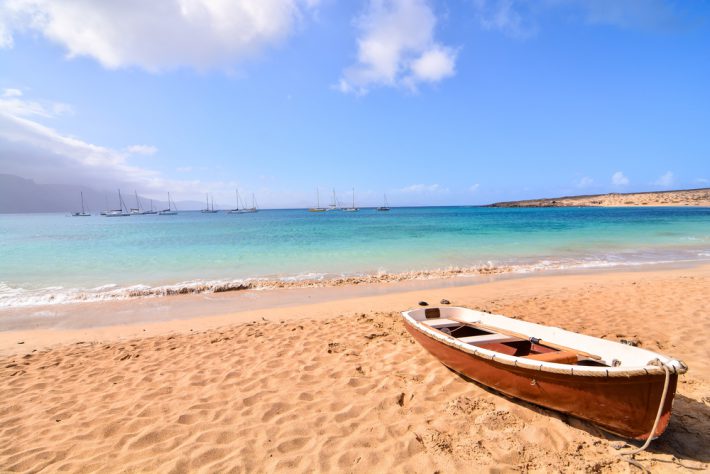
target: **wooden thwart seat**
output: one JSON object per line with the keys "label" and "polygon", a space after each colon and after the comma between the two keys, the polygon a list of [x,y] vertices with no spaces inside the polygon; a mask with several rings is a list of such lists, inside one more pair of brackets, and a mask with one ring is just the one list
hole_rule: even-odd
{"label": "wooden thwart seat", "polygon": [[523,357],[530,359],[546,362],[556,363],[563,364],[574,364],[578,362],[577,353],[569,351],[555,351],[539,354],[533,354]]}
{"label": "wooden thwart seat", "polygon": [[438,329],[444,327],[457,326],[461,326],[461,323],[450,319],[442,318],[437,318],[433,319],[428,319],[421,322],[434,329]]}
{"label": "wooden thwart seat", "polygon": [[501,334],[495,333],[463,337],[456,339],[465,343],[474,345],[485,344],[501,343],[510,342],[515,340],[519,340],[518,338]]}

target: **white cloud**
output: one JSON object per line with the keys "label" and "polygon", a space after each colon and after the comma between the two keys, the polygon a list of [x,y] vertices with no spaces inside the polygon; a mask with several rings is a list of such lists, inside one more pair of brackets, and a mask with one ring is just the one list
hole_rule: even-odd
{"label": "white cloud", "polygon": [[175,170],[181,173],[188,173],[193,171],[193,167],[189,166],[185,166],[183,167],[179,167]]}
{"label": "white cloud", "polygon": [[442,48],[437,46],[425,52],[417,59],[413,61],[411,67],[415,77],[419,78],[422,81],[437,82],[447,77],[453,76],[455,72],[455,55],[452,55],[450,49]]}
{"label": "white cloud", "polygon": [[611,180],[612,184],[616,186],[623,186],[628,185],[630,181],[629,180],[621,171],[617,171],[612,175]]}
{"label": "white cloud", "polygon": [[157,147],[149,145],[133,145],[126,148],[127,152],[132,154],[151,155],[157,153],[158,149]]}
{"label": "white cloud", "polygon": [[420,82],[437,82],[455,74],[456,51],[435,41],[434,35],[437,19],[427,0],[369,0],[365,14],[356,22],[359,29],[357,63],[344,71],[337,87],[343,92],[366,93],[372,88],[377,86],[406,87],[414,90]]}
{"label": "white cloud", "polygon": [[198,197],[205,188],[216,189],[216,184],[166,179],[157,171],[135,166],[128,163],[129,153],[95,144],[60,132],[53,128],[37,122],[35,118],[54,117],[53,112],[43,106],[38,109],[35,102],[15,96],[11,102],[0,100],[0,169],[4,173],[12,174],[46,183],[75,184],[83,185],[90,184],[97,189],[106,188],[125,187],[141,189],[147,192],[170,190]]}
{"label": "white cloud", "polygon": [[317,0],[132,0],[110,1],[82,0],[12,0],[0,4],[0,47],[13,47],[13,35],[23,31],[37,31],[46,38],[64,47],[69,57],[88,56],[110,69],[137,66],[152,72],[186,66],[202,70],[214,67],[228,67],[282,41],[291,34],[305,13],[317,6]]}
{"label": "white cloud", "polygon": [[585,188],[589,187],[593,185],[594,181],[591,177],[583,176],[577,183],[577,187],[580,188]]}
{"label": "white cloud", "polygon": [[674,175],[671,171],[667,171],[667,172],[660,176],[653,184],[663,187],[669,187],[673,185],[674,183]]}
{"label": "white cloud", "polygon": [[476,183],[472,185],[468,188],[469,190],[469,192],[473,193],[477,192],[480,186],[480,184],[478,183]]}
{"label": "white cloud", "polygon": [[695,180],[697,183],[704,184],[710,183],[710,180],[709,180],[705,178],[698,178]]}
{"label": "white cloud", "polygon": [[441,186],[438,184],[414,184],[397,190],[398,193],[410,194],[433,193],[448,193],[449,189]]}

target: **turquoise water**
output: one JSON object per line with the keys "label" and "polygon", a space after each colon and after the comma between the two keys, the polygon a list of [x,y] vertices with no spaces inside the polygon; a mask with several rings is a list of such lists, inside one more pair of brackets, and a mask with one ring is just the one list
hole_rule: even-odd
{"label": "turquoise water", "polygon": [[115,296],[127,289],[188,285],[198,282],[233,281],[255,278],[282,280],[442,269],[453,267],[511,266],[517,272],[537,269],[587,267],[710,259],[710,208],[567,208],[521,209],[439,207],[435,208],[398,208],[386,213],[367,209],[354,213],[339,212],[311,213],[301,210],[268,210],[240,215],[182,212],[176,216],[135,216],[119,218],[96,216],[81,218],[56,214],[0,215],[0,307],[89,299],[107,294]]}

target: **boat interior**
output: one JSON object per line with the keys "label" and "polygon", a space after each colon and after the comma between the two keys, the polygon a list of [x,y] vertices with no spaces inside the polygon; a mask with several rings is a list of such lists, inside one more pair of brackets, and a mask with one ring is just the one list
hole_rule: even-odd
{"label": "boat interior", "polygon": [[462,322],[440,317],[437,308],[427,309],[427,316],[422,322],[428,326],[441,332],[463,343],[512,356],[553,363],[561,364],[602,367],[609,366],[570,348],[563,349],[546,345],[544,341],[534,342],[528,339],[495,331],[489,328],[480,328],[473,324],[466,324]]}

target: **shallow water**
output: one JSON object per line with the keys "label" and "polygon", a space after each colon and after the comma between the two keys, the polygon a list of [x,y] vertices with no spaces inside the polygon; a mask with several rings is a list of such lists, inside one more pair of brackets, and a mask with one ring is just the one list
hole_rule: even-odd
{"label": "shallow water", "polygon": [[253,279],[279,280],[325,279],[337,276],[384,274],[463,267],[473,274],[478,268],[505,267],[505,271],[532,271],[550,268],[599,267],[685,261],[710,260],[710,208],[564,208],[518,209],[440,207],[432,208],[398,208],[385,213],[367,209],[354,213],[339,212],[311,213],[304,210],[269,210],[240,215],[182,212],[176,216],[135,216],[119,218],[94,217],[74,218],[59,214],[0,215],[0,308],[152,294],[155,288],[188,288],[210,290],[214,284],[223,285]]}

